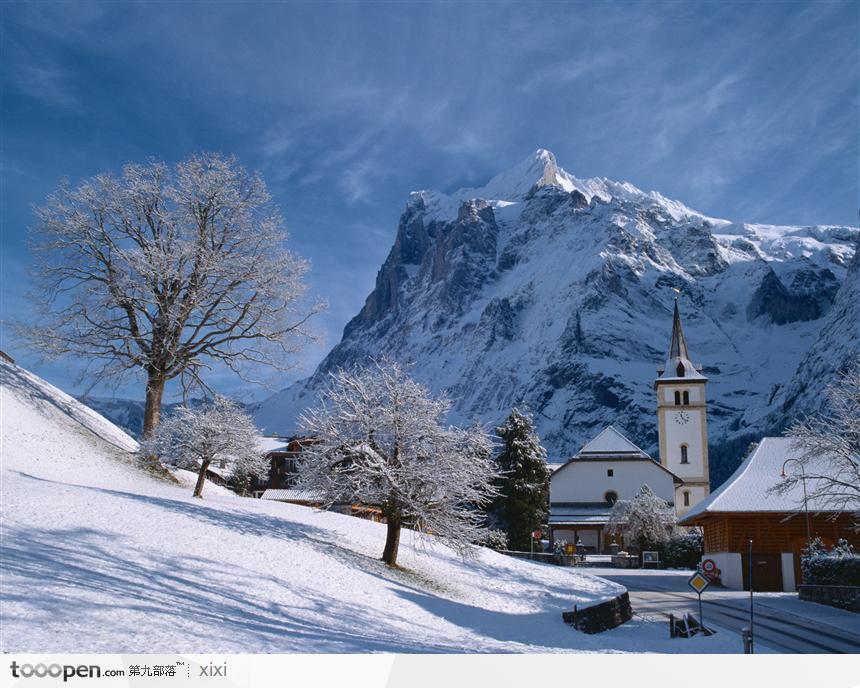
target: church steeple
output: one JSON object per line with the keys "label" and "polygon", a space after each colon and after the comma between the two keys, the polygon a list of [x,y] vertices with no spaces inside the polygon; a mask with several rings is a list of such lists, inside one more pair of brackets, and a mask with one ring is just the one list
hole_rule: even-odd
{"label": "church steeple", "polygon": [[681,322],[677,296],[674,303],[673,325],[671,339],[666,361],[663,367],[658,368],[658,373],[661,379],[688,378],[702,380],[707,379],[700,373],[701,367],[694,365],[690,357]]}
{"label": "church steeple", "polygon": [[676,488],[675,507],[677,513],[682,514],[708,494],[710,489],[709,480],[707,430],[706,377],[700,373],[701,367],[692,363],[681,321],[679,305],[676,297],[674,304],[672,333],[665,364],[658,368],[658,376],[654,385],[657,396],[658,434],[660,449],[660,463],[681,478],[682,484]]}
{"label": "church steeple", "polygon": [[672,336],[667,359],[683,358],[689,360],[689,356],[686,342],[684,336],[680,316],[677,296],[674,303],[674,311]]}

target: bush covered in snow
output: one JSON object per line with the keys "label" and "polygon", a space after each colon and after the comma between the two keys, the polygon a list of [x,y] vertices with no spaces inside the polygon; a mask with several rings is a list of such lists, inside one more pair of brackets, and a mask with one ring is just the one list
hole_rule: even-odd
{"label": "bush covered in snow", "polygon": [[801,565],[804,583],[814,585],[837,585],[860,586],[860,557],[855,553],[853,548],[846,540],[840,539],[828,553],[820,538],[815,538],[812,542],[801,561]]}
{"label": "bush covered in snow", "polygon": [[693,529],[686,532],[678,533],[665,542],[661,548],[661,557],[666,568],[684,568],[695,569],[701,560],[704,553],[704,544],[702,531],[698,529]]}

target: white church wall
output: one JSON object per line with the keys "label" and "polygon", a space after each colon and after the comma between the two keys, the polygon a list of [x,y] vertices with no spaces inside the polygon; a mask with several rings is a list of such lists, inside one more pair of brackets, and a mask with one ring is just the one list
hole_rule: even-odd
{"label": "white church wall", "polygon": [[[645,483],[656,495],[669,502],[674,502],[674,484],[671,476],[651,460],[631,461],[600,461],[574,460],[573,464],[558,470],[552,475],[550,485],[550,501],[554,503],[563,502],[587,502],[594,503],[607,501],[605,496],[608,491],[614,491],[619,499],[632,499]],[[611,469],[613,476],[607,475]]]}
{"label": "white church wall", "polygon": [[[689,409],[684,412],[690,417],[686,423],[680,423],[676,420],[680,411],[670,410],[665,411],[665,444],[667,455],[666,467],[681,478],[702,478],[704,450],[702,440],[702,410]],[[689,464],[681,463],[681,445],[687,445]]]}
{"label": "white church wall", "polygon": [[[680,517],[688,511],[699,502],[704,499],[707,495],[705,488],[701,486],[693,485],[683,485],[677,487],[675,500],[676,514]],[[684,492],[689,492],[689,505],[685,505]]]}

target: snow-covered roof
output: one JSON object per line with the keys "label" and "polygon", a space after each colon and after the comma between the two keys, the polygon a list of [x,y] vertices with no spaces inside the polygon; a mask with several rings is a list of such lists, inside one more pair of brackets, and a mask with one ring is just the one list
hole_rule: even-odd
{"label": "snow-covered roof", "polygon": [[[780,482],[783,464],[787,459],[800,457],[801,453],[790,437],[767,437],[762,439],[755,451],[744,460],[732,476],[718,489],[687,512],[680,520],[680,524],[691,524],[700,517],[712,513],[741,512],[794,512],[803,509],[803,486],[799,481],[787,492],[780,494],[769,493],[768,489]],[[809,505],[810,511],[829,511],[829,509],[819,509],[811,499]],[[796,469],[796,464],[788,464],[786,473]]]}
{"label": "snow-covered roof", "polygon": [[321,492],[309,490],[287,489],[266,489],[261,496],[262,500],[293,502],[312,502],[321,503],[323,500]]}
{"label": "snow-covered roof", "polygon": [[257,450],[262,454],[287,448],[290,440],[278,437],[259,437],[256,446]]}
{"label": "snow-covered roof", "polygon": [[612,505],[606,504],[600,505],[571,503],[573,504],[551,505],[548,519],[548,523],[554,525],[598,525],[608,523]]}
{"label": "snow-covered roof", "polygon": [[611,425],[602,431],[585,445],[581,449],[573,458],[578,459],[586,459],[596,455],[627,455],[650,459],[649,455],[629,440]]}

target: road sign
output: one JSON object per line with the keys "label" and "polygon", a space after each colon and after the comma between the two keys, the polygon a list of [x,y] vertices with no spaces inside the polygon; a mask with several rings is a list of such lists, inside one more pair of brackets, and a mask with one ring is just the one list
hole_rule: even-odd
{"label": "road sign", "polygon": [[702,563],[701,567],[703,572],[706,574],[711,574],[715,572],[717,567],[715,561],[711,559],[705,559]]}
{"label": "road sign", "polygon": [[541,539],[542,533],[540,530],[536,530],[532,532],[532,537],[537,540]]}
{"label": "road sign", "polygon": [[688,585],[699,595],[710,585],[710,580],[700,572],[698,571],[687,580]]}

